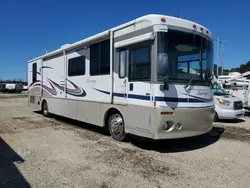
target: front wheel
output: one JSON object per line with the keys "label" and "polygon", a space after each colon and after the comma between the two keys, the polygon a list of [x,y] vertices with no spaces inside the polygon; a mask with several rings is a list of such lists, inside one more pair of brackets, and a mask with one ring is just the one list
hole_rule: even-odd
{"label": "front wheel", "polygon": [[42,112],[43,116],[48,117],[50,116],[48,105],[46,101],[44,101],[42,107]]}
{"label": "front wheel", "polygon": [[213,120],[215,122],[217,122],[219,119],[217,112],[215,112]]}
{"label": "front wheel", "polygon": [[111,115],[110,116],[108,120],[108,125],[109,131],[113,139],[120,141],[124,141],[125,140],[127,136],[125,132],[125,126],[123,118],[120,113],[116,113]]}

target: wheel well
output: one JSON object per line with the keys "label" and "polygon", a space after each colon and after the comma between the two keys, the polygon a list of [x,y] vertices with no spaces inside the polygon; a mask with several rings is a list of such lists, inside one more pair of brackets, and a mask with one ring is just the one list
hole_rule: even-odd
{"label": "wheel well", "polygon": [[118,113],[123,117],[120,111],[115,108],[110,108],[110,110],[109,108],[105,114],[104,119],[104,127],[107,127],[108,123],[108,118],[109,118],[111,114]]}

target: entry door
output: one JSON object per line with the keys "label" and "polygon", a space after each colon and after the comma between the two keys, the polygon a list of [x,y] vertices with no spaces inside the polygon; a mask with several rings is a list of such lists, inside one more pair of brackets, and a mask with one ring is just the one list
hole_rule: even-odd
{"label": "entry door", "polygon": [[116,70],[114,76],[114,93],[113,91],[114,103],[117,104],[122,104],[126,105],[128,102],[128,86],[127,67],[127,62],[128,58],[127,57],[128,51],[124,49],[125,50],[121,50],[116,53],[116,59],[118,62],[118,67],[114,69]]}
{"label": "entry door", "polygon": [[151,121],[150,110],[152,105],[151,82],[151,45],[146,44],[142,44],[129,48],[128,65],[129,63],[128,70],[128,82],[127,86],[128,92],[128,104],[129,104],[127,113],[129,118],[128,118],[126,123],[127,127],[133,130],[139,130],[149,134]]}
{"label": "entry door", "polygon": [[129,104],[132,104],[146,106],[150,106],[151,98],[151,81],[150,83],[151,75],[151,46],[149,45],[140,45],[142,46],[138,46],[129,49],[128,65],[128,82],[127,86],[128,90],[128,99]]}

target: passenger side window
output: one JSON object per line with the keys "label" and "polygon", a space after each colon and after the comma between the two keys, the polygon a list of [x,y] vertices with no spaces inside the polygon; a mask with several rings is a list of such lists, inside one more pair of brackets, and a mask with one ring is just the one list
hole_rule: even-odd
{"label": "passenger side window", "polygon": [[109,39],[92,45],[90,47],[90,75],[99,75],[110,74],[110,41]]}
{"label": "passenger side window", "polygon": [[125,78],[126,76],[126,63],[127,65],[126,60],[126,52],[127,51],[123,50],[119,52],[119,77],[121,78]]}
{"label": "passenger side window", "polygon": [[143,48],[131,49],[130,52],[129,72],[129,79],[132,80],[149,80],[150,78],[150,47],[145,47]]}
{"label": "passenger side window", "polygon": [[36,82],[37,80],[37,63],[33,63],[32,68],[32,82]]}
{"label": "passenger side window", "polygon": [[68,64],[68,76],[78,76],[85,75],[85,56],[80,56],[75,58],[69,59]]}

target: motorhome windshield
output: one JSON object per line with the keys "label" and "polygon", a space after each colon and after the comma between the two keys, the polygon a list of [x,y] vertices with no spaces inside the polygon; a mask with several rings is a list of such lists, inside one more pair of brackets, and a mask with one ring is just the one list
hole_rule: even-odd
{"label": "motorhome windshield", "polygon": [[178,31],[170,30],[167,32],[158,32],[157,36],[158,40],[158,51],[157,74],[158,80],[164,79],[167,77],[169,81],[176,82],[188,82],[192,78],[193,82],[208,82],[212,75],[213,57],[213,46],[211,41],[194,33],[190,33]]}

